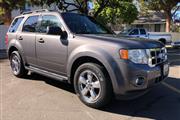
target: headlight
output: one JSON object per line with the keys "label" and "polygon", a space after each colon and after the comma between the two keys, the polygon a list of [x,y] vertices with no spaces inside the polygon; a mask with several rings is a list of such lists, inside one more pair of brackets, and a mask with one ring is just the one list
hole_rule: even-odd
{"label": "headlight", "polygon": [[148,57],[146,53],[146,50],[140,49],[136,49],[138,50],[130,50],[128,51],[129,59],[130,60],[135,63],[140,64],[148,64]]}
{"label": "headlight", "polygon": [[133,50],[120,50],[120,55],[121,59],[126,59],[127,61],[127,59],[133,62],[133,63],[140,64],[148,64],[148,55],[146,54],[146,50],[144,49],[135,49]]}

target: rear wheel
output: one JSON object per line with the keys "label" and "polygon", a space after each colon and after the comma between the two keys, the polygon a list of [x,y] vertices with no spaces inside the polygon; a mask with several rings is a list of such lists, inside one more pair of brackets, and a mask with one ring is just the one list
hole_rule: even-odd
{"label": "rear wheel", "polygon": [[27,75],[28,71],[24,68],[24,65],[22,60],[18,52],[19,51],[13,51],[10,56],[10,63],[11,69],[14,75],[18,77],[22,77],[26,75]]}
{"label": "rear wheel", "polygon": [[112,97],[112,86],[109,78],[104,68],[104,67],[94,63],[87,63],[83,64],[76,70],[74,80],[74,87],[77,94],[81,101],[85,104],[91,107],[95,108],[99,108],[109,103]]}
{"label": "rear wheel", "polygon": [[166,40],[164,39],[160,39],[159,41],[165,45],[166,44]]}

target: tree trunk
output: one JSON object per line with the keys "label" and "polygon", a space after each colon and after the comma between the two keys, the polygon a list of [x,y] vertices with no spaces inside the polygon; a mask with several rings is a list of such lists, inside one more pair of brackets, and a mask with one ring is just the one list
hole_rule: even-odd
{"label": "tree trunk", "polygon": [[171,12],[167,12],[166,15],[166,32],[170,32],[171,22]]}
{"label": "tree trunk", "polygon": [[170,29],[171,19],[172,18],[168,17],[166,19],[166,32],[170,32]]}
{"label": "tree trunk", "polygon": [[88,11],[89,13],[88,8],[88,4],[87,0],[84,0],[85,3],[84,14],[88,15]]}
{"label": "tree trunk", "polygon": [[5,25],[10,25],[11,23],[11,19],[12,15],[11,14],[11,10],[7,9],[5,9],[5,14],[4,12],[3,20]]}

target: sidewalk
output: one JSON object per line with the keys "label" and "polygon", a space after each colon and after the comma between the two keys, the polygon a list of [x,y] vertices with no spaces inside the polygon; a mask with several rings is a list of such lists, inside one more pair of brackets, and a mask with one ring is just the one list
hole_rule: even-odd
{"label": "sidewalk", "polygon": [[6,50],[0,50],[0,59],[6,59],[7,57]]}

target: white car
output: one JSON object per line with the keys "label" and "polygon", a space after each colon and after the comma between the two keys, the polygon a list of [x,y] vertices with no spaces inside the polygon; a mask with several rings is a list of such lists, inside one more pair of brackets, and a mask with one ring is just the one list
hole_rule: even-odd
{"label": "white car", "polygon": [[147,39],[156,40],[161,42],[165,44],[171,44],[172,42],[172,38],[171,34],[165,33],[167,34],[163,33],[158,33],[160,32],[155,33],[151,34],[153,33],[148,33],[146,29],[142,28],[130,28],[132,29],[125,30],[119,33],[118,36],[126,36],[130,37],[143,38]]}
{"label": "white car", "polygon": [[178,41],[171,42],[173,43],[171,44],[173,48],[180,48],[180,40],[176,40]]}

